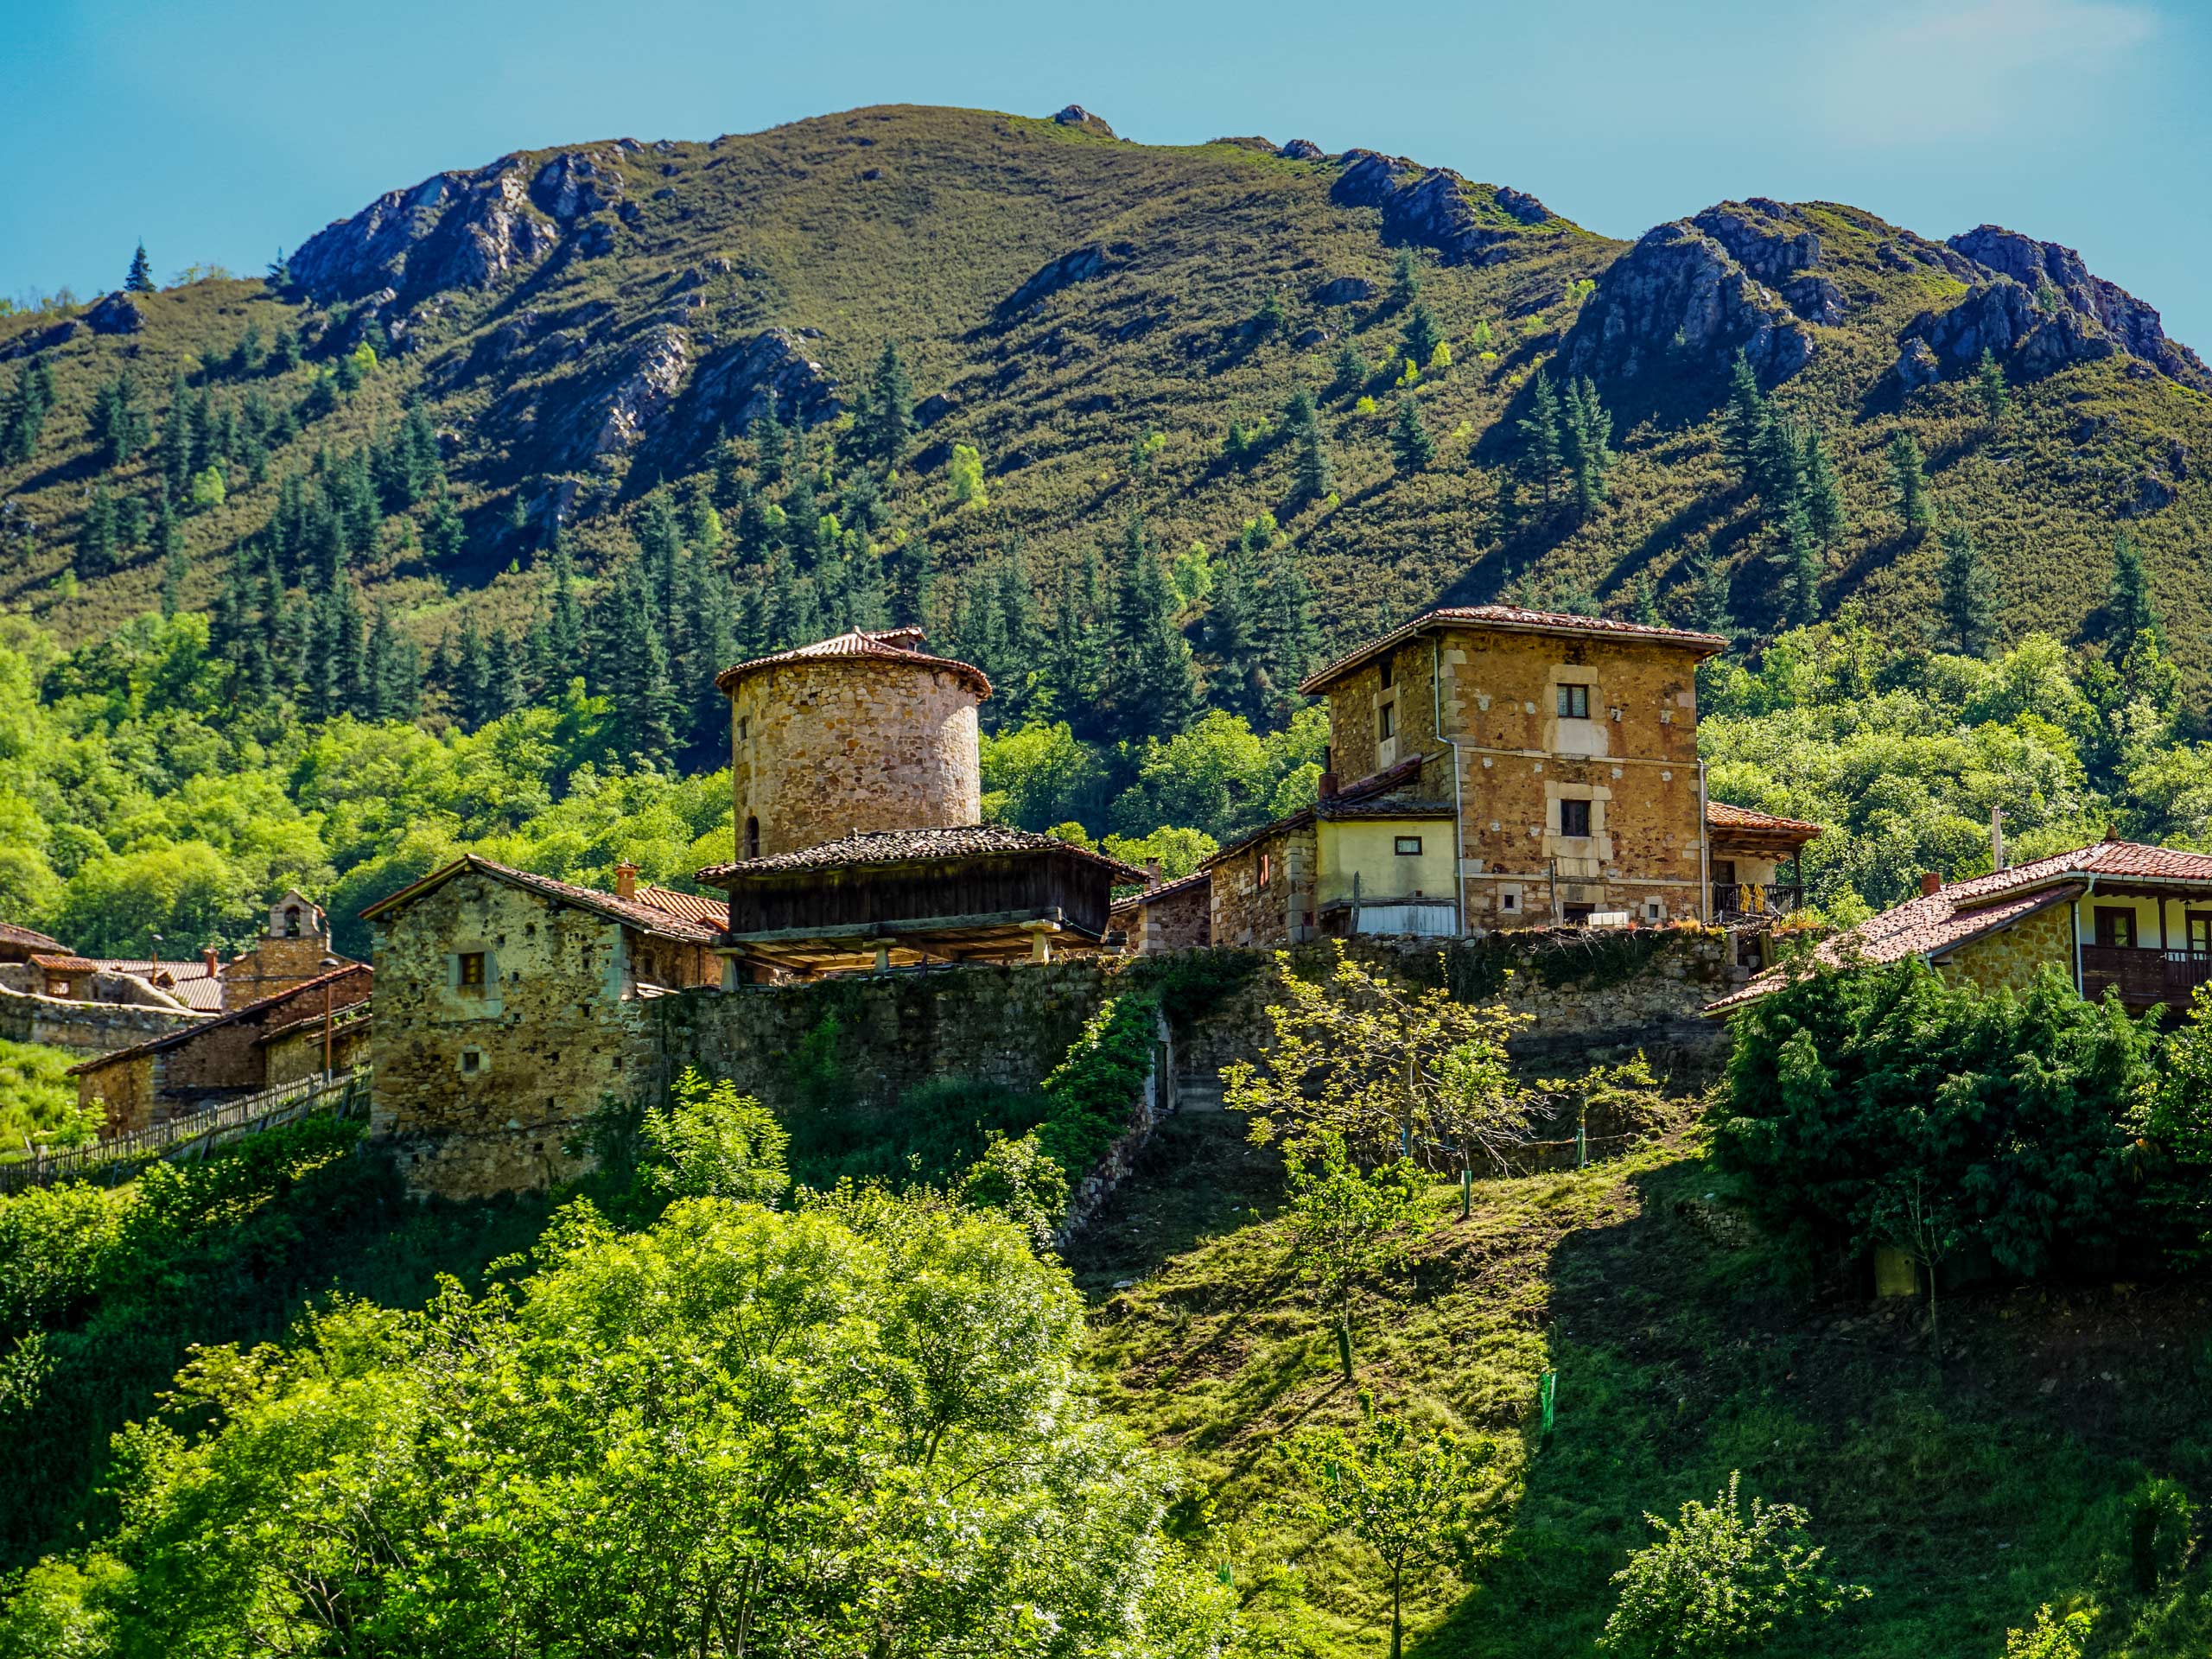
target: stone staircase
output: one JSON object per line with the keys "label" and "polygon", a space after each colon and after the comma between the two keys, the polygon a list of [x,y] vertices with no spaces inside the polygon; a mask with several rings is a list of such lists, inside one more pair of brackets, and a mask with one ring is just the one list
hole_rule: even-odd
{"label": "stone staircase", "polygon": [[1218,1075],[1193,1074],[1177,1077],[1175,1083],[1175,1096],[1178,1111],[1183,1114],[1220,1114],[1224,1112],[1224,1090]]}

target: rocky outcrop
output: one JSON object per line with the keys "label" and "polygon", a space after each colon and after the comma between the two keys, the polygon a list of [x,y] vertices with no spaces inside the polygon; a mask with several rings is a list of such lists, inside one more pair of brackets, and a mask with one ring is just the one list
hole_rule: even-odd
{"label": "rocky outcrop", "polygon": [[511,156],[476,171],[440,174],[407,190],[388,193],[349,219],[335,222],[302,244],[288,262],[292,288],[319,302],[354,302],[388,287],[405,304],[440,290],[488,289],[509,271],[535,264],[559,243],[558,226],[543,219],[531,200],[523,157]]}
{"label": "rocky outcrop", "polygon": [[531,200],[543,211],[563,224],[613,207],[624,199],[623,180],[612,158],[589,151],[567,151],[543,163],[529,185]]}
{"label": "rocky outcrop", "polygon": [[144,316],[138,305],[124,291],[111,292],[81,315],[81,321],[96,334],[105,335],[135,334],[144,327]]}
{"label": "rocky outcrop", "polygon": [[1343,170],[1332,188],[1332,200],[1342,206],[1378,208],[1389,235],[1433,248],[1446,264],[1490,265],[1509,257],[1519,228],[1548,223],[1554,216],[1534,196],[1508,188],[1471,185],[1456,173],[1364,150],[1351,150],[1343,157]]}
{"label": "rocky outcrop", "polygon": [[1056,112],[1052,118],[1056,124],[1076,127],[1112,139],[1117,136],[1110,126],[1101,118],[1089,111],[1079,105],[1071,104]]}
{"label": "rocky outcrop", "polygon": [[1825,327],[1841,323],[1847,309],[1842,291],[1831,278],[1819,273],[1824,251],[1819,233],[1798,207],[1764,198],[1751,198],[1743,202],[1722,202],[1694,216],[1690,223],[1720,244],[1753,278],[1774,289],[1800,318]]}
{"label": "rocky outcrop", "polygon": [[1089,244],[1058,257],[1037,271],[997,306],[996,312],[1002,321],[1024,314],[1052,295],[1077,283],[1095,280],[1115,264],[1122,263],[1135,251],[1134,245],[1124,242],[1111,245]]}
{"label": "rocky outcrop", "polygon": [[[1999,356],[2017,351],[2023,374],[2042,374],[2120,352],[2199,391],[2212,391],[2212,374],[2192,349],[2169,339],[2158,312],[2126,289],[2094,275],[2075,250],[1995,226],[1980,226],[1948,240],[1948,248],[1976,264],[1985,281],[1945,315],[1915,318],[1906,333],[1930,340],[1940,357],[1954,359],[1948,343],[1974,336],[1969,360],[1986,345]],[[1991,274],[2016,284],[2031,307],[2025,317],[2012,296],[1993,302]]]}
{"label": "rocky outcrop", "polygon": [[758,419],[772,412],[779,420],[811,425],[832,419],[842,412],[836,378],[806,353],[804,336],[798,331],[775,327],[709,356],[693,378],[691,387],[669,423],[664,449],[689,455],[700,451],[722,432],[741,433]]}
{"label": "rocky outcrop", "polygon": [[1770,385],[1795,373],[1811,359],[1815,349],[1814,332],[1770,289],[1758,282],[1722,243],[1688,219],[1653,228],[1603,274],[1560,349],[1561,365],[1568,372],[1599,378],[1631,377],[1670,363],[1707,369],[1722,367],[1740,350]]}
{"label": "rocky outcrop", "polygon": [[1912,337],[1904,342],[1894,368],[1900,383],[1908,390],[1933,384],[1942,378],[1942,366],[1934,350],[1923,340]]}
{"label": "rocky outcrop", "polygon": [[1331,279],[1318,285],[1313,292],[1312,299],[1314,305],[1325,307],[1362,302],[1372,298],[1376,291],[1373,283],[1363,278],[1345,276]]}
{"label": "rocky outcrop", "polygon": [[1277,151],[1278,156],[1286,159],[1313,162],[1325,159],[1325,152],[1316,144],[1301,137],[1287,142]]}
{"label": "rocky outcrop", "polygon": [[549,458],[556,466],[580,467],[634,446],[650,433],[676,400],[690,364],[690,341],[682,329],[658,324],[632,342],[602,368],[582,377],[583,394],[561,402],[547,399]]}

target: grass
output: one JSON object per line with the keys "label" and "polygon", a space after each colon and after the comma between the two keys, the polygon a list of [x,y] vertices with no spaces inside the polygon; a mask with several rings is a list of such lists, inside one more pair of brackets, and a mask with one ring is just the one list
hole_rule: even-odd
{"label": "grass", "polygon": [[[1745,1491],[1805,1504],[1834,1571],[1874,1591],[1841,1628],[1773,1651],[1892,1658],[2002,1654],[2005,1630],[2030,1623],[2037,1605],[2077,1603],[2098,1614],[2091,1654],[2141,1659],[2203,1650],[2212,1635],[2206,1570],[2195,1566],[2139,1594],[2131,1578],[2130,1524],[2154,1481],[2177,1482],[2195,1504],[2212,1492],[2212,1446],[2202,1427],[2212,1385],[2212,1310],[2186,1285],[1992,1290],[1955,1299],[1945,1313],[1949,1355],[1938,1369],[1916,1308],[1794,1285],[1780,1262],[1732,1224],[1689,1123],[1631,1157],[1583,1172],[1478,1184],[1472,1220],[1459,1220],[1457,1188],[1435,1191],[1414,1262],[1369,1301],[1359,1333],[1360,1382],[1384,1405],[1492,1441],[1491,1516],[1465,1581],[1441,1573],[1423,1586],[1413,1652],[1444,1659],[1587,1655],[1613,1600],[1610,1576],[1650,1534],[1643,1516],[1712,1497],[1740,1468]],[[1281,1478],[1270,1447],[1300,1424],[1352,1420],[1356,1395],[1338,1376],[1332,1341],[1287,1271],[1272,1160],[1242,1144],[1234,1116],[1176,1121],[1071,1265],[1095,1304],[1095,1359],[1108,1395],[1133,1425],[1181,1454],[1213,1501],[1203,1541],[1249,1588],[1249,1612],[1298,1651],[1333,1656],[1379,1652],[1388,1611],[1371,1556],[1281,1521],[1268,1502]],[[1539,1377],[1558,1372],[1556,1433],[1538,1450],[1532,1421]],[[1286,1561],[1304,1578],[1302,1598],[1265,1589],[1268,1567]]]}
{"label": "grass", "polygon": [[[1611,499],[1590,520],[1499,542],[1491,511],[1525,378],[1574,320],[1569,283],[1603,273],[1625,246],[1559,221],[1522,232],[1497,265],[1423,268],[1423,296],[1460,359],[1411,392],[1441,444],[1433,466],[1408,476],[1391,467],[1386,359],[1404,320],[1387,299],[1325,308],[1310,297],[1330,277],[1362,276],[1386,293],[1392,256],[1376,212],[1332,203],[1333,164],[1288,162],[1236,141],[1175,148],[1124,143],[1013,115],[893,105],[616,158],[632,210],[608,257],[550,262],[493,294],[446,294],[355,398],[273,457],[270,482],[188,522],[194,602],[209,602],[237,541],[263,522],[282,476],[390,424],[415,394],[455,442],[449,468],[473,526],[469,550],[443,569],[395,549],[355,574],[391,599],[426,643],[474,615],[512,626],[536,605],[540,573],[500,524],[507,501],[552,474],[601,479],[606,505],[574,526],[580,557],[596,569],[626,550],[626,506],[646,481],[698,476],[705,456],[655,437],[600,466],[563,453],[550,435],[590,415],[640,337],[675,319],[701,361],[772,324],[820,331],[807,346],[849,386],[861,381],[885,338],[899,340],[918,393],[957,399],[887,493],[894,528],[925,535],[954,577],[1020,532],[1045,594],[1061,563],[1142,512],[1159,547],[1221,546],[1262,510],[1282,514],[1333,640],[1361,635],[1438,598],[1485,598],[1520,583],[1593,594],[1618,612],[1642,579],[1682,609],[1687,563],[1711,544],[1737,565],[1744,620],[1767,621],[1775,577],[1714,448],[1708,385],[1669,366],[1658,385],[1608,392],[1630,417]],[[2011,421],[1992,431],[1955,384],[1898,402],[1891,372],[1899,329],[1958,292],[1951,279],[1885,258],[1894,228],[1853,207],[1808,208],[1849,312],[1780,403],[1827,430],[1854,522],[1828,559],[1827,601],[1861,601],[1875,623],[1916,628],[1933,592],[1935,544],[1900,539],[1889,516],[1884,445],[1902,423],[1929,452],[1938,510],[1973,525],[2000,579],[2007,628],[2086,629],[2100,601],[2113,525],[2146,466],[2170,470],[2177,441],[2189,475],[2175,505],[2131,522],[2149,558],[2177,656],[2198,687],[2212,674],[2212,579],[2192,555],[2212,525],[2202,458],[2212,454],[2212,402],[2108,362],[2018,389]],[[60,576],[93,470],[83,432],[96,387],[129,359],[158,420],[171,369],[231,346],[251,315],[266,336],[321,314],[277,301],[256,282],[207,281],[149,297],[141,334],[73,340],[52,353],[60,396],[38,457],[0,476],[29,525],[0,545],[0,599],[40,610],[74,642],[152,604],[160,575],[146,556],[65,598]],[[1324,387],[1344,334],[1378,365],[1376,416],[1358,416],[1352,387],[1324,400],[1341,504],[1289,512],[1291,454],[1281,445],[1235,466],[1219,455],[1230,418],[1272,419],[1294,386]],[[1125,247],[1104,273],[1009,320],[997,306],[1048,260],[1090,242]],[[954,508],[943,469],[956,441],[982,451],[990,505]],[[488,337],[526,312],[575,349],[479,354]],[[1270,289],[1284,296],[1289,326],[1262,340],[1243,330]],[[1166,437],[1144,477],[1130,474],[1129,442],[1155,430]],[[1484,321],[1497,333],[1496,361],[1480,363],[1467,338]],[[41,322],[0,319],[0,344]],[[144,461],[112,482],[149,487]]]}
{"label": "grass", "polygon": [[0,1157],[22,1154],[26,1142],[67,1127],[75,1117],[79,1101],[76,1085],[64,1073],[79,1057],[60,1048],[0,1039]]}

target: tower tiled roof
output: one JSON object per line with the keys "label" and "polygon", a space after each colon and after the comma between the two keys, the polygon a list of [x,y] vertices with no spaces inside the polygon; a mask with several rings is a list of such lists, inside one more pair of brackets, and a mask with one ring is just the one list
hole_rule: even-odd
{"label": "tower tiled roof", "polygon": [[976,825],[858,833],[829,842],[766,856],[709,867],[697,873],[700,882],[719,886],[743,878],[853,868],[1048,852],[1070,855],[1107,867],[1117,880],[1145,880],[1146,873],[1112,857],[1058,838],[1001,825]]}
{"label": "tower tiled roof", "polygon": [[956,659],[928,654],[917,649],[924,637],[920,627],[909,626],[878,631],[854,630],[807,645],[741,663],[722,671],[716,677],[716,687],[727,695],[741,679],[755,671],[786,664],[836,659],[865,660],[900,664],[950,672],[964,679],[981,698],[989,698],[992,690],[986,676],[973,665]]}
{"label": "tower tiled roof", "polygon": [[1727,641],[1718,635],[1598,617],[1495,604],[1470,607],[1442,607],[1427,613],[1333,660],[1300,683],[1300,691],[1311,696],[1378,654],[1421,633],[1446,626],[1467,626],[1517,632],[1571,636],[1592,635],[1676,646],[1693,651],[1700,658],[1716,655],[1727,649]]}

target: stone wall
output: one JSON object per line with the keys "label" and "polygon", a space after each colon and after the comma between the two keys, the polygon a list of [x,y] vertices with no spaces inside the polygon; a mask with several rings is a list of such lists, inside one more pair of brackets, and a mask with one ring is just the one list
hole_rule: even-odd
{"label": "stone wall", "polygon": [[1219,946],[1271,949],[1313,937],[1317,879],[1317,832],[1313,817],[1308,814],[1222,858],[1211,866],[1210,938]]}
{"label": "stone wall", "polygon": [[225,964],[222,973],[224,1007],[226,1012],[294,988],[327,972],[321,964],[331,954],[328,938],[317,934],[297,937],[269,936],[258,940],[253,948]]}
{"label": "stone wall", "polygon": [[732,695],[733,781],[736,835],[732,857],[747,856],[747,825],[757,822],[760,856],[799,849],[861,832],[963,825],[981,822],[981,792],[976,690],[963,675],[879,659],[829,657],[757,671],[738,682]]}
{"label": "stone wall", "polygon": [[[563,1148],[609,1095],[629,1100],[658,1084],[660,1074],[650,1010],[658,1000],[639,998],[620,923],[469,870],[375,922],[378,981],[370,1047],[376,1071],[370,1134],[389,1142],[413,1191],[461,1198],[543,1185],[579,1167]],[[486,982],[479,994],[460,985],[459,955],[485,952]]]}
{"label": "stone wall", "polygon": [[1211,942],[1211,882],[1200,878],[1172,884],[1155,893],[1145,893],[1117,907],[1116,920],[1127,928],[1128,950],[1145,955],[1204,947]]}
{"label": "stone wall", "polygon": [[1937,964],[1946,978],[1967,981],[1986,989],[2006,988],[2024,993],[2045,965],[2058,967],[2070,981],[2074,974],[2073,908],[2069,903],[2056,903],[2025,917],[2010,927],[1958,948]]}
{"label": "stone wall", "polygon": [[199,1022],[207,1017],[187,1011],[111,1002],[64,1001],[24,993],[0,985],[0,1039],[62,1048],[86,1058],[111,1052]]}

